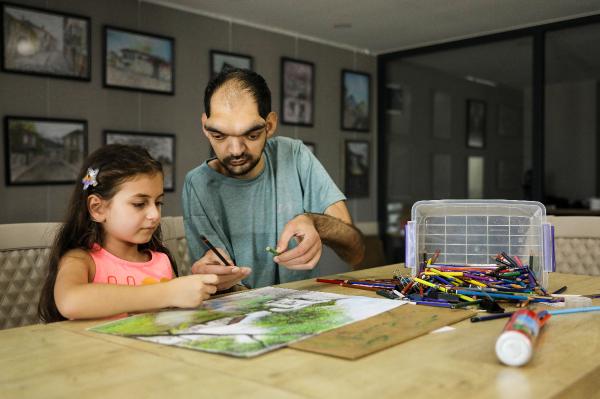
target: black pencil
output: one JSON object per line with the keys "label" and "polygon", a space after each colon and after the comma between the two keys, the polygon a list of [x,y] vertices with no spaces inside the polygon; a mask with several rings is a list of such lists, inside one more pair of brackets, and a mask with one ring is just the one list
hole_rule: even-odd
{"label": "black pencil", "polygon": [[218,258],[222,261],[225,266],[231,266],[227,261],[221,254],[210,242],[205,236],[201,235],[200,237],[201,239],[204,243],[212,252],[216,254]]}

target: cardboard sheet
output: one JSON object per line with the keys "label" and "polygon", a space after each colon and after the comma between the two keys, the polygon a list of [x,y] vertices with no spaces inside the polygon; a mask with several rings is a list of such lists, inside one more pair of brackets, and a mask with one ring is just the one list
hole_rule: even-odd
{"label": "cardboard sheet", "polygon": [[290,348],[334,356],[346,359],[357,359],[420,336],[444,326],[453,324],[473,316],[478,313],[470,310],[440,308],[416,305],[404,305],[376,316],[339,328],[323,333],[311,338],[289,345]]}

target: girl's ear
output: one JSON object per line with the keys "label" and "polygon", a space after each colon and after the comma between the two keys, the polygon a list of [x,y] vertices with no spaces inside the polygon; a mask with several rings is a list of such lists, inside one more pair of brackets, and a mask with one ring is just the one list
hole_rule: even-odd
{"label": "girl's ear", "polygon": [[87,205],[88,211],[92,220],[98,223],[103,223],[106,219],[105,213],[106,209],[105,201],[96,194],[90,194],[87,199]]}

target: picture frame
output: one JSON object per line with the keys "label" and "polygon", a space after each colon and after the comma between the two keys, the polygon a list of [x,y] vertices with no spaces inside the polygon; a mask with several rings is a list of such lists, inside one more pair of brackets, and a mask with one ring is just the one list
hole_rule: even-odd
{"label": "picture frame", "polygon": [[20,116],[5,116],[4,120],[5,158],[5,181],[7,186],[18,185],[38,185],[71,184],[75,182],[82,164],[87,155],[88,144],[87,143],[88,135],[87,120],[44,118]]}
{"label": "picture frame", "polygon": [[311,127],[314,125],[314,106],[315,68],[314,63],[291,58],[281,57],[281,123],[288,125],[293,125]]}
{"label": "picture frame", "polygon": [[351,198],[369,197],[369,192],[370,157],[370,142],[362,140],[345,140],[345,195]]}
{"label": "picture frame", "polygon": [[253,57],[249,55],[215,50],[210,50],[211,79],[227,68],[237,68],[253,70]]}
{"label": "picture frame", "polygon": [[485,148],[486,134],[486,119],[487,107],[485,102],[481,100],[468,99],[466,109],[467,142],[466,143],[468,148],[477,148],[481,149]]}
{"label": "picture frame", "polygon": [[103,87],[170,95],[175,95],[175,39],[171,37],[105,25],[103,30],[104,34],[103,49]]}
{"label": "picture frame", "polygon": [[2,2],[1,6],[2,14],[2,38],[1,42],[2,64],[2,70],[6,72],[66,79],[91,81],[91,21],[89,17],[44,9]]}
{"label": "picture frame", "polygon": [[341,129],[347,131],[370,132],[371,110],[371,89],[370,74],[363,72],[352,71],[344,69],[341,73],[341,96]]}
{"label": "picture frame", "polygon": [[111,144],[120,144],[139,145],[147,149],[151,156],[162,164],[164,176],[164,192],[175,192],[176,184],[176,138],[175,134],[168,133],[140,132],[116,130],[104,130],[104,142],[106,145]]}
{"label": "picture frame", "polygon": [[303,144],[310,150],[312,154],[316,156],[316,143],[307,141],[303,141]]}

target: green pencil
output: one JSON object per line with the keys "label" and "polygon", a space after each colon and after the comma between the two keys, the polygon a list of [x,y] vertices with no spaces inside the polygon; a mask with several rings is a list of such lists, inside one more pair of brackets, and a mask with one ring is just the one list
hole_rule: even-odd
{"label": "green pencil", "polygon": [[277,256],[281,254],[275,249],[269,246],[268,245],[265,249],[266,251],[271,253],[272,255]]}

